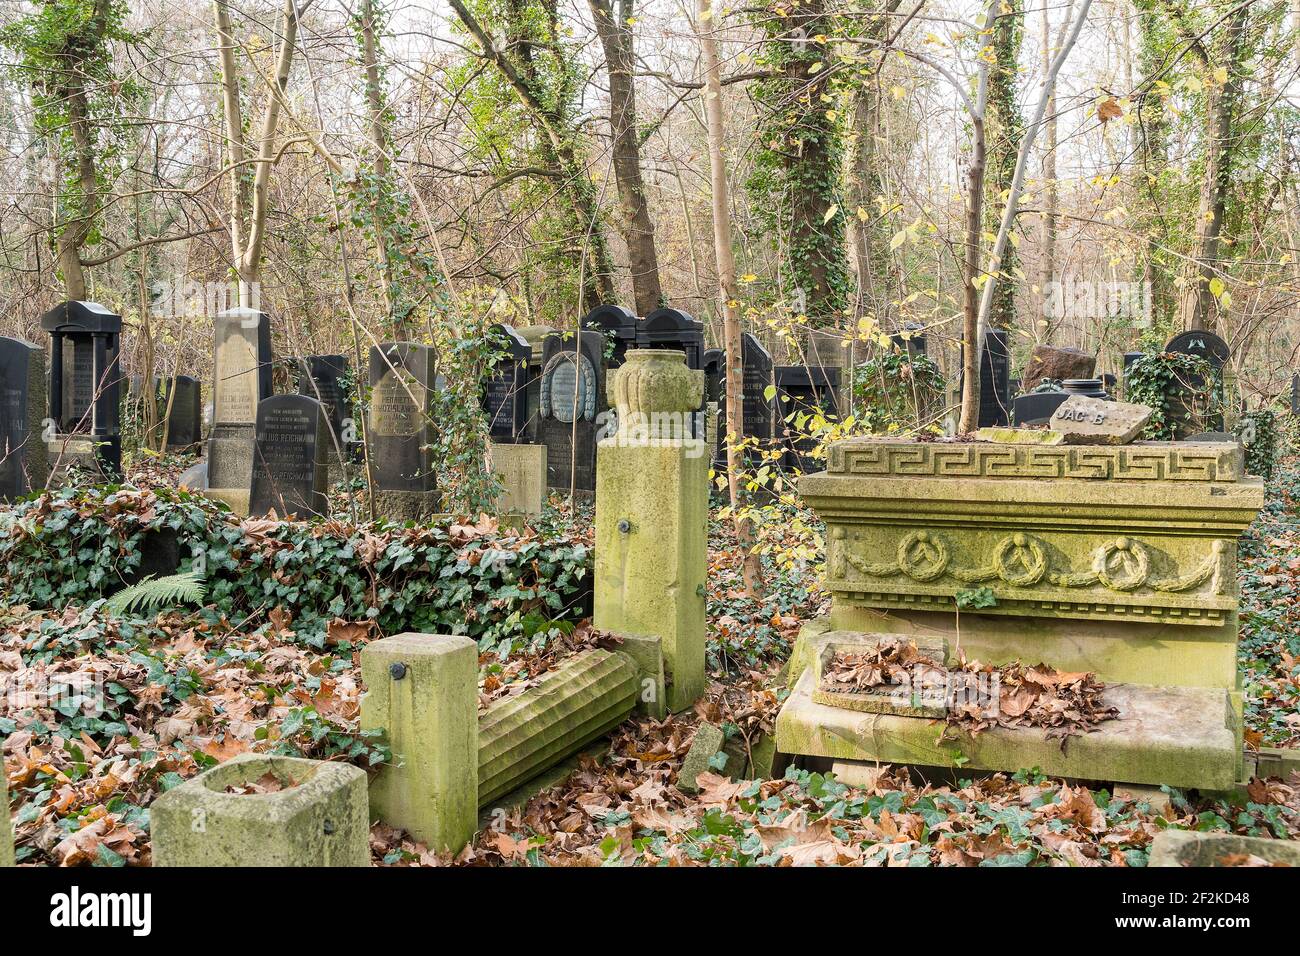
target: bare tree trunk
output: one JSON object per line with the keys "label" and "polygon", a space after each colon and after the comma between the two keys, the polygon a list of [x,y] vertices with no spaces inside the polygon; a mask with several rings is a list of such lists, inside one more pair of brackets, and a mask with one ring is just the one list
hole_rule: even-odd
{"label": "bare tree trunk", "polygon": [[[967,433],[977,430],[979,417],[980,383],[979,289],[977,282],[980,275],[984,186],[984,177],[986,165],[985,116],[987,108],[989,63],[981,56],[978,71],[976,99],[971,113],[972,135],[972,156],[967,171],[967,201],[965,235],[966,244],[963,271],[962,372],[962,396],[958,432]],[[992,23],[1000,0],[990,0],[986,13],[986,23]]]}
{"label": "bare tree trunk", "polygon": [[631,20],[634,0],[618,0],[617,16],[614,9],[615,0],[588,0],[605,56],[610,87],[610,117],[612,144],[612,162],[620,208],[620,230],[628,250],[636,310],[641,315],[648,315],[663,303],[653,225],[645,195],[640,159],[640,148],[633,78],[633,38]]}
{"label": "bare tree trunk", "polygon": [[723,152],[724,138],[721,76],[717,46],[714,36],[712,0],[700,0],[696,27],[703,55],[705,75],[705,109],[708,138],[714,241],[724,320],[724,345],[726,353],[726,397],[728,485],[737,538],[743,553],[742,577],[746,588],[755,597],[761,596],[764,586],[760,559],[754,550],[754,537],[752,525],[740,513],[739,473],[743,459],[737,446],[743,433],[743,375],[742,342],[738,305],[739,293],[733,249],[731,243],[729,189]]}
{"label": "bare tree trunk", "polygon": [[[375,26],[374,0],[363,0],[360,17],[362,65],[365,73],[370,145],[373,153],[372,166],[375,177],[382,180],[388,176],[388,141]],[[387,214],[376,196],[371,212],[375,225],[375,251],[382,279],[382,298],[389,323],[393,324],[398,318],[394,313],[394,300],[396,280],[389,253],[385,219]],[[405,321],[399,321],[394,330],[398,338],[405,338]]]}
{"label": "bare tree trunk", "polygon": [[[1038,315],[1049,322],[1042,330],[1040,342],[1052,342],[1053,327],[1047,317],[1046,299],[1048,286],[1054,281],[1056,265],[1055,259],[1059,208],[1059,195],[1056,164],[1057,132],[1056,102],[1053,89],[1047,103],[1045,142],[1041,160],[1040,174],[1044,190],[1044,210],[1040,225],[1039,298]],[[1042,57],[1042,69],[1045,76],[1051,66],[1051,44],[1050,0],[1043,0],[1041,11]]]}

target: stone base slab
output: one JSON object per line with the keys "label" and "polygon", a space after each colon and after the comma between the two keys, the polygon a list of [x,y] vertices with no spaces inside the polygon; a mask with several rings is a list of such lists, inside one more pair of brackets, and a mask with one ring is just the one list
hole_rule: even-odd
{"label": "stone base slab", "polygon": [[1274,865],[1300,867],[1300,842],[1274,839],[1245,837],[1228,834],[1166,830],[1157,834],[1153,840],[1148,863],[1149,867],[1210,867],[1223,866],[1225,857],[1252,855],[1268,861]]}
{"label": "stone base slab", "polygon": [[816,671],[807,668],[777,718],[777,748],[784,753],[846,760],[1008,772],[1036,766],[1050,776],[1226,791],[1237,781],[1238,753],[1237,739],[1230,726],[1228,693],[1219,689],[1171,688],[1116,684],[1106,688],[1103,701],[1118,708],[1121,717],[1101,724],[1095,732],[1070,738],[1066,745],[1037,728],[990,728],[975,736],[958,730],[948,731],[953,739],[939,742],[944,724],[922,718],[860,713],[819,704],[812,699]]}
{"label": "stone base slab", "polygon": [[392,523],[400,524],[408,521],[423,522],[438,514],[441,503],[441,495],[435,491],[424,492],[381,490],[376,489],[374,495],[376,514]]}

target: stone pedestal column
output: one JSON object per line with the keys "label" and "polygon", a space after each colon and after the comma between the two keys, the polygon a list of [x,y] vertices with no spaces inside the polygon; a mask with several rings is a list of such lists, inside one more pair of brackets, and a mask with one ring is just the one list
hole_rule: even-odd
{"label": "stone pedestal column", "polygon": [[0,760],[0,800],[3,804],[4,810],[3,821],[0,825],[0,867],[6,867],[15,865],[15,853],[12,823],[9,808],[6,782],[2,760]]}
{"label": "stone pedestal column", "polygon": [[687,368],[682,351],[638,349],[626,352],[626,363],[611,375],[608,398],[618,411],[618,432],[599,443],[597,454],[596,509],[595,626],[600,629],[661,637],[668,682],[668,709],[684,711],[701,695],[705,686],[705,575],[707,559],[708,485],[709,457],[704,439],[687,437],[693,433],[691,417],[703,402],[704,372]]}

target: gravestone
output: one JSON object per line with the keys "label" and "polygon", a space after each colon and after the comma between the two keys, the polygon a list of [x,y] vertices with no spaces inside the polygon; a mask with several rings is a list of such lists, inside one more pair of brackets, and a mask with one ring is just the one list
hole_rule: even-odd
{"label": "gravestone", "polygon": [[338,460],[340,448],[344,455],[348,455],[346,423],[353,418],[352,381],[350,362],[345,355],[310,355],[298,359],[298,392],[316,399],[323,405],[327,423],[331,431],[332,439],[325,458],[333,463]]}
{"label": "gravestone", "polygon": [[595,492],[596,448],[608,409],[605,391],[604,337],[589,331],[569,336],[554,334],[546,339],[539,394],[540,443],[546,446],[548,486],[566,492],[570,489],[590,494]]}
{"label": "gravestone", "polygon": [[1053,414],[1050,422],[1052,430],[1062,432],[1066,445],[1125,445],[1135,440],[1153,414],[1153,409],[1144,405],[1116,402],[1072,394]]}
{"label": "gravestone", "polygon": [[490,367],[482,388],[482,403],[489,425],[491,440],[497,443],[518,443],[523,439],[527,420],[526,392],[528,381],[527,371],[532,352],[530,344],[512,329],[503,325],[492,325],[486,333],[494,341],[493,350],[499,353]]}
{"label": "gravestone", "polygon": [[839,368],[792,366],[777,366],[774,375],[780,419],[778,427],[783,429],[785,449],[784,463],[786,468],[807,472],[817,469],[817,463],[810,455],[817,444],[816,438],[803,434],[804,428],[800,426],[800,413],[813,414],[819,412],[827,418],[838,417]]}
{"label": "gravestone", "polygon": [[904,323],[903,329],[890,335],[891,342],[895,347],[913,357],[927,354],[927,343],[923,325],[915,322]]}
{"label": "gravestone", "polygon": [[1047,424],[1058,407],[1069,398],[1069,394],[1062,389],[1052,388],[1017,396],[1012,402],[1012,424],[1018,427]]}
{"label": "gravestone", "polygon": [[552,327],[539,325],[517,328],[516,333],[528,343],[531,349],[531,354],[526,368],[524,441],[535,443],[539,442],[540,424],[539,408],[540,404],[540,388],[545,339],[556,331]]}
{"label": "gravestone", "polygon": [[439,502],[432,451],[433,431],[432,427],[433,391],[435,386],[434,353],[430,347],[407,342],[372,347],[370,354],[371,401],[367,436],[375,489],[376,507],[382,515],[396,521],[419,520],[438,512]]}
{"label": "gravestone", "polygon": [[776,438],[777,430],[776,422],[778,413],[775,394],[770,394],[769,389],[774,388],[774,364],[770,354],[752,333],[745,333],[742,337],[742,353],[743,373],[742,424],[744,437],[755,437],[764,447]]}
{"label": "gravestone", "polygon": [[57,468],[75,462],[107,479],[121,474],[120,393],[122,375],[119,366],[121,318],[95,302],[69,301],[55,307],[41,318],[42,329],[51,335],[49,411],[57,432],[47,445],[51,460]]}
{"label": "gravestone", "polygon": [[274,395],[259,404],[255,426],[255,438],[249,512],[251,517],[262,517],[274,512],[279,518],[304,520],[313,516],[326,516],[328,509],[326,498],[326,453],[330,440],[324,406],[310,395]]}
{"label": "gravestone", "polygon": [[47,451],[42,435],[45,406],[45,352],[40,347],[21,339],[0,336],[0,500],[11,501],[44,487],[49,471]]}
{"label": "gravestone", "polygon": [[198,444],[202,439],[201,415],[202,411],[201,384],[198,379],[188,375],[178,375],[173,378],[162,381],[158,402],[158,419],[166,440],[166,446],[169,451],[181,451]]}
{"label": "gravestone", "polygon": [[1027,391],[1033,391],[1042,380],[1049,379],[1059,382],[1069,379],[1091,378],[1096,368],[1096,356],[1078,349],[1052,346],[1041,344],[1034,347],[1022,378],[1022,387]]}
{"label": "gravestone", "polygon": [[703,352],[702,365],[705,375],[706,440],[713,451],[714,465],[725,465],[726,451],[724,440],[725,434],[725,409],[724,405],[725,381],[725,351],[721,349],[710,349]]}
{"label": "gravestone", "polygon": [[992,329],[985,333],[984,346],[981,350],[980,397],[979,427],[1002,426],[1008,425],[1011,404],[1010,383],[1010,335],[1006,330]]}
{"label": "gravestone", "polygon": [[214,319],[214,398],[213,423],[208,442],[207,494],[223,501],[239,514],[247,514],[252,475],[256,417],[260,402],[272,395],[272,359],[269,315],[252,309],[236,308],[218,314]]}
{"label": "gravestone", "polygon": [[[1214,372],[1215,381],[1211,383],[1214,396],[1221,407],[1224,397],[1224,370],[1231,356],[1229,345],[1214,333],[1203,330],[1189,330],[1173,337],[1165,346],[1165,352],[1193,355],[1206,361]],[[1172,406],[1169,417],[1176,422],[1176,433],[1180,438],[1191,429],[1193,414],[1188,401],[1189,397],[1183,389],[1178,389],[1178,394],[1170,396]],[[1223,414],[1217,413],[1208,417],[1204,424],[1207,430],[1225,430]],[[1194,389],[1203,389],[1208,384],[1198,379],[1188,383]]]}
{"label": "gravestone", "polygon": [[638,320],[634,313],[622,307],[614,305],[601,305],[589,312],[582,322],[583,327],[597,330],[604,334],[611,347],[606,350],[608,370],[622,365],[629,349],[638,347]]}
{"label": "gravestone", "polygon": [[1300,415],[1300,373],[1295,373],[1292,378],[1291,387],[1291,398],[1290,402],[1292,415]]}
{"label": "gravestone", "polygon": [[677,309],[661,308],[652,313],[643,320],[637,330],[636,348],[678,350],[685,352],[687,368],[701,370],[703,359],[703,324],[695,320],[688,314]]}

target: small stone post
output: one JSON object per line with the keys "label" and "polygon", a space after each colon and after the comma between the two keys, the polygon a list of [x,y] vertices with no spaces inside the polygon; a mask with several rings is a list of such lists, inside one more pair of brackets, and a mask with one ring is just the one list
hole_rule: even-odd
{"label": "small stone post", "polygon": [[709,456],[706,441],[693,435],[691,416],[702,406],[704,371],[686,368],[683,351],[636,349],[627,351],[625,364],[612,374],[608,399],[618,410],[618,432],[598,445],[594,625],[601,630],[660,636],[668,681],[668,708],[675,712],[686,710],[705,689],[705,577],[707,561],[708,483]]}
{"label": "small stone post", "polygon": [[405,633],[370,643],[361,653],[362,673],[367,690],[361,705],[362,729],[383,729],[393,753],[393,764],[384,767],[371,783],[370,798],[372,817],[406,831],[435,850],[459,851],[477,830],[479,749],[477,703],[478,652],[474,641],[458,636]]}

